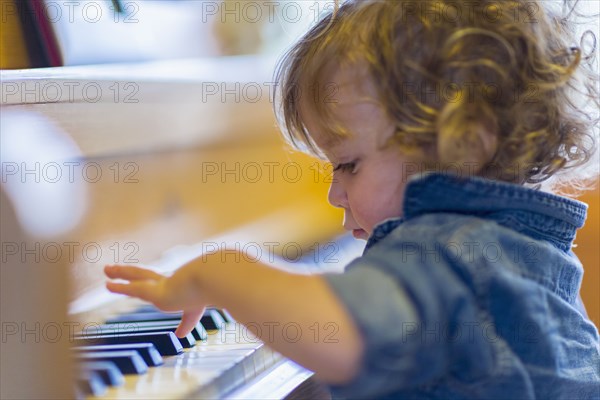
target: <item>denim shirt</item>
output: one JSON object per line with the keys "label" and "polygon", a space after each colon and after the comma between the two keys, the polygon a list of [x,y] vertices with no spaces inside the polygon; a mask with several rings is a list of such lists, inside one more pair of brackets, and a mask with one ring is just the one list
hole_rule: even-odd
{"label": "denim shirt", "polygon": [[364,254],[349,265],[344,274],[326,274],[327,282],[348,310],[363,337],[365,350],[359,374],[348,385],[331,387],[333,397],[424,399],[600,399],[600,349],[598,331],[588,318],[578,296],[584,270],[571,249],[577,229],[584,223],[587,207],[584,203],[516,185],[479,178],[463,178],[433,173],[415,177],[406,186],[402,218],[387,220],[377,226],[368,241]]}

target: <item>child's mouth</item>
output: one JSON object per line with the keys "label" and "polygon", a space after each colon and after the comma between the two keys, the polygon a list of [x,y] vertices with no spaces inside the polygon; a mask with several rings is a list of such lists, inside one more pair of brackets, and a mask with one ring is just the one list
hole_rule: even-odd
{"label": "child's mouth", "polygon": [[351,231],[354,238],[359,239],[367,240],[368,239],[368,235],[367,232],[361,229],[355,229]]}

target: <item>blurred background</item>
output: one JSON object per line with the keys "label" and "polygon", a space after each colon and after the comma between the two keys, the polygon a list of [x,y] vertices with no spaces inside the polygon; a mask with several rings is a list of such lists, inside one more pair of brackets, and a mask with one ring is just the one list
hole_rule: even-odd
{"label": "blurred background", "polygon": [[324,0],[302,1],[281,0],[277,1],[201,0],[114,0],[86,0],[74,2],[31,0],[1,0],[3,22],[1,67],[6,68],[43,67],[51,66],[92,64],[248,54],[277,54],[296,39],[326,10],[333,7],[333,2]]}

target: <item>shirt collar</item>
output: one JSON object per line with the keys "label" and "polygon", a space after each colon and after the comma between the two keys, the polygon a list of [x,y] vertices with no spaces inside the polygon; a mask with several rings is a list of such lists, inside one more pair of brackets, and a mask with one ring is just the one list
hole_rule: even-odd
{"label": "shirt collar", "polygon": [[549,241],[564,251],[570,250],[577,230],[585,221],[587,207],[585,203],[518,185],[476,177],[463,178],[453,175],[437,173],[425,173],[412,176],[409,181],[405,190],[402,218],[389,219],[377,225],[367,243],[366,250],[380,240],[405,221],[427,213],[452,213],[469,215],[494,220],[500,224],[538,239]]}

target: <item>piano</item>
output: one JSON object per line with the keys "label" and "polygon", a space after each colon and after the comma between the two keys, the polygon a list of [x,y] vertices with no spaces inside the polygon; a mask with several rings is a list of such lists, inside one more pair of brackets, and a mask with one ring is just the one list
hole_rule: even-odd
{"label": "piano", "polygon": [[[107,345],[108,321],[136,312],[157,313],[139,302],[106,292],[102,267],[112,262],[151,265],[166,273],[210,247],[227,243],[263,249],[265,257],[283,259],[288,267],[307,274],[311,267],[299,259],[336,256],[319,245],[340,234],[341,214],[325,203],[329,177],[325,165],[286,149],[276,131],[269,85],[273,61],[258,57],[233,57],[218,59],[159,62],[143,64],[70,67],[51,69],[2,71],[2,139],[18,137],[28,129],[39,136],[19,145],[22,151],[3,158],[2,207],[2,398],[86,398],[90,399],[177,398],[283,398],[328,396],[305,369],[281,356],[257,340],[222,309],[208,313],[222,318],[212,327],[209,318],[187,345],[171,352],[160,348],[161,364],[144,368],[139,359],[151,362],[148,349],[103,348],[116,355],[127,374],[119,378],[99,350],[81,347]],[[23,222],[31,210],[50,216],[63,212],[72,219],[69,229],[41,233]],[[212,87],[242,87],[255,82],[266,91],[258,100],[240,101],[233,95],[206,95],[207,83]],[[173,323],[139,322],[117,324],[120,339],[139,335],[172,331]],[[47,155],[55,149],[46,143],[50,135],[62,136],[70,152],[37,160],[29,150],[35,142]],[[62,188],[82,203],[55,201],[51,189]],[[19,201],[19,188],[23,183],[32,203]],[[57,172],[71,179],[56,184]],[[124,324],[136,332],[123,332]],[[94,372],[93,363],[104,368]]]}

